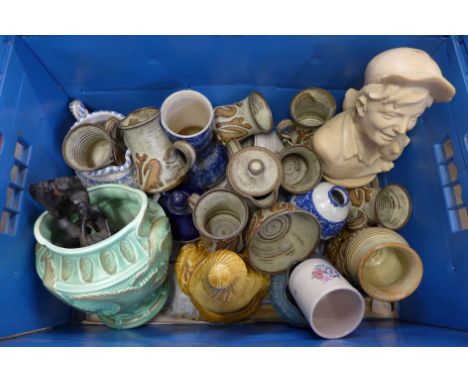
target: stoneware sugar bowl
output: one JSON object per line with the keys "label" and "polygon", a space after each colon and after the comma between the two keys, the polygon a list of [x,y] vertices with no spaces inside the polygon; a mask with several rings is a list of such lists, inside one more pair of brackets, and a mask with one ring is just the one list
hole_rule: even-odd
{"label": "stoneware sugar bowl", "polygon": [[61,246],[55,221],[48,212],[44,212],[37,220],[34,227],[34,234],[37,241],[36,250],[36,269],[45,287],[57,298],[77,309],[98,315],[103,323],[111,327],[120,329],[137,327],[151,320],[161,309],[167,300],[168,292],[165,282],[172,245],[172,238],[169,221],[161,207],[157,203],[150,201],[142,191],[122,185],[111,184],[92,187],[88,189],[91,203],[97,205],[106,215],[114,235],[98,243],[86,247],[69,249]]}
{"label": "stoneware sugar bowl", "polygon": [[301,195],[296,195],[291,198],[290,202],[294,205],[311,213],[319,220],[321,227],[321,238],[325,240],[329,239],[339,233],[345,226],[349,211],[349,196],[347,191],[343,188],[327,182],[320,182],[313,190]]}

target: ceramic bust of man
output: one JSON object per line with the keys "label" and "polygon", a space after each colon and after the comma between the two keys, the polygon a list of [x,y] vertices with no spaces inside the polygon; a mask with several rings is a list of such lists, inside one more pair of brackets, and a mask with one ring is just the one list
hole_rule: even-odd
{"label": "ceramic bust of man", "polygon": [[394,166],[393,161],[399,157],[411,140],[406,133],[415,126],[418,118],[434,102],[446,102],[451,100],[455,93],[455,88],[443,77],[440,69],[426,52],[409,48],[398,48],[386,51],[373,58],[367,66],[365,76],[365,86],[360,90],[349,89],[344,100],[344,111],[330,120],[317,130],[312,140],[314,149],[322,160],[324,176],[328,181],[348,188],[359,187],[370,183],[378,173],[391,170]]}

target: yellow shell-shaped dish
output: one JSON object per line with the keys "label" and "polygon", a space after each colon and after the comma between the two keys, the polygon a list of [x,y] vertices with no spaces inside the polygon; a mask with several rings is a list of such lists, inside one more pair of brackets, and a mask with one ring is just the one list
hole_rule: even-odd
{"label": "yellow shell-shaped dish", "polygon": [[176,265],[176,276],[182,290],[189,295],[193,303],[200,312],[204,319],[214,322],[231,322],[245,319],[257,310],[261,300],[266,295],[270,282],[268,275],[264,275],[252,269],[237,253],[227,250],[219,250],[208,254],[201,243],[196,245],[186,245],[181,250]]}

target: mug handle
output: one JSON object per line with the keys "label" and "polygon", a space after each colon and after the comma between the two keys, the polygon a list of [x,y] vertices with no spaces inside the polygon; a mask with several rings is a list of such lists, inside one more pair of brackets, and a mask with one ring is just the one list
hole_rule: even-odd
{"label": "mug handle", "polygon": [[225,145],[228,155],[229,159],[230,158],[239,151],[242,150],[242,147],[239,141],[234,139],[231,139],[233,140],[228,141]]}
{"label": "mug handle", "polygon": [[193,193],[188,197],[187,202],[188,203],[190,210],[191,208],[192,212],[196,204],[200,198],[200,195],[197,193]]}
{"label": "mug handle", "polygon": [[83,119],[89,115],[90,114],[86,107],[85,106],[82,101],[78,100],[72,100],[69,105],[69,109],[72,114],[77,121],[79,121]]}
{"label": "mug handle", "polygon": [[278,125],[277,126],[277,133],[284,144],[288,145],[292,145],[294,144],[291,130],[295,128],[295,126],[294,122],[290,119],[285,119],[281,121],[280,121]]}

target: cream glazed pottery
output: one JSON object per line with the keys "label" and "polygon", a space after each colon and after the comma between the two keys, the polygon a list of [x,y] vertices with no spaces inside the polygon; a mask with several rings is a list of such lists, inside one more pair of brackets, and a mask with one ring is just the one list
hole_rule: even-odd
{"label": "cream glazed pottery", "polygon": [[321,226],[321,238],[325,240],[329,239],[341,231],[345,226],[349,211],[349,196],[347,191],[343,188],[327,182],[320,182],[313,190],[301,195],[296,195],[291,198],[290,202],[294,205],[311,213],[317,218]]}
{"label": "cream glazed pottery", "polygon": [[298,265],[291,273],[288,286],[291,294],[315,333],[320,336],[327,339],[334,339],[343,337],[349,334],[357,328],[363,319],[365,311],[365,304],[363,296],[354,288],[345,279],[328,261],[321,259],[309,259]]}
{"label": "cream glazed pottery", "polygon": [[[109,183],[124,184],[134,187],[138,187],[138,182],[136,178],[136,170],[132,159],[130,149],[125,152],[125,163],[122,165],[113,165],[92,171],[76,171],[77,175],[86,187]],[[110,119],[114,117],[121,121],[124,117],[122,114],[112,111],[99,111],[89,112],[81,100],[73,100],[69,105],[70,111],[77,121],[70,127],[70,131],[81,125],[88,124],[93,124],[103,126]]]}
{"label": "cream glazed pottery", "polygon": [[351,282],[360,287],[370,296],[381,301],[399,301],[411,295],[417,288],[421,281],[423,273],[423,267],[421,259],[401,235],[387,228],[371,227],[352,232],[344,230],[329,242],[326,255],[342,274],[346,276]]}
{"label": "cream glazed pottery", "polygon": [[373,58],[366,67],[364,85],[360,90],[348,89],[345,98],[345,110],[326,122],[312,137],[312,147],[322,161],[325,180],[347,188],[354,188],[368,185],[379,173],[390,171],[394,166],[394,162],[403,152],[405,147],[411,142],[407,133],[415,127],[420,116],[435,102],[449,102],[455,94],[455,88],[443,76],[438,64],[423,50],[403,47],[384,51]]}

